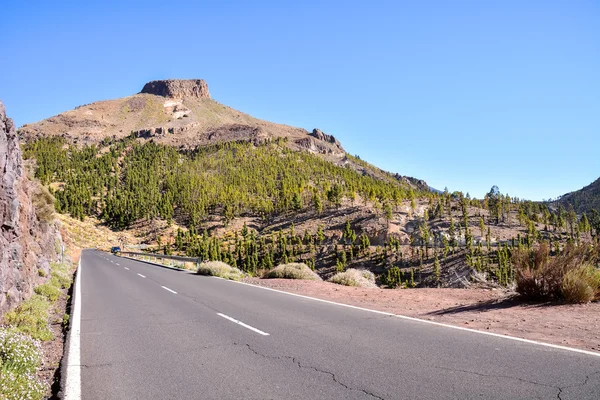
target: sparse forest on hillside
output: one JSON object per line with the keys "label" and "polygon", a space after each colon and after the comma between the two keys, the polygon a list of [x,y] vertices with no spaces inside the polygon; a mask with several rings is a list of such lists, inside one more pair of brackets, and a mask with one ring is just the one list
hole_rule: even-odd
{"label": "sparse forest on hillside", "polygon": [[[25,157],[37,159],[36,176],[53,191],[58,211],[80,219],[94,215],[116,230],[127,229],[140,221],[160,219],[175,227],[157,236],[153,244],[159,252],[184,254],[227,263],[255,276],[282,263],[303,262],[326,277],[355,266],[377,273],[379,283],[385,287],[462,286],[474,281],[510,286],[516,279],[515,252],[534,252],[537,244],[547,243],[550,255],[556,256],[570,243],[591,242],[600,232],[600,218],[597,213],[577,215],[573,209],[549,208],[546,204],[520,200],[503,194],[495,186],[481,201],[459,193],[419,191],[387,174],[376,177],[328,162],[307,152],[291,151],[280,139],[260,145],[245,143],[228,143],[188,150],[128,138],[79,148],[55,137],[37,140],[24,146]],[[241,219],[251,221],[250,225],[234,223]],[[214,229],[216,220],[223,229]]]}
{"label": "sparse forest on hillside", "polygon": [[551,206],[556,207],[560,204],[564,207],[571,207],[578,213],[594,213],[593,210],[600,211],[600,179],[598,179],[582,189],[572,192],[566,194],[555,201],[550,202]]}

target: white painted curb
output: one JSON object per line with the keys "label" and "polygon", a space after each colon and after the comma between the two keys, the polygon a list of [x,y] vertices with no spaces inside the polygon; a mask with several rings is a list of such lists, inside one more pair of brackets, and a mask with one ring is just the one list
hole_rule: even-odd
{"label": "white painted curb", "polygon": [[64,400],[77,400],[81,399],[81,363],[80,342],[81,320],[81,278],[82,268],[80,256],[73,294],[73,311],[71,317],[71,326],[69,334],[69,345],[66,371],[65,392]]}

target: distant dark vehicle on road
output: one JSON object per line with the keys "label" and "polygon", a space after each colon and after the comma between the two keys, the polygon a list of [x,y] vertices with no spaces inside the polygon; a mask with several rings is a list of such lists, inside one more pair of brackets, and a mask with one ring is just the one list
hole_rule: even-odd
{"label": "distant dark vehicle on road", "polygon": [[111,249],[111,253],[115,254],[116,253],[121,251],[121,248],[118,246],[113,246]]}

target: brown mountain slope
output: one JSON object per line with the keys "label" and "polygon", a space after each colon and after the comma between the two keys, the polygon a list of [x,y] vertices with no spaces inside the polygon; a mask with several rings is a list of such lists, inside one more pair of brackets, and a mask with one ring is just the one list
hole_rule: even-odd
{"label": "brown mountain slope", "polygon": [[241,141],[257,144],[283,137],[290,149],[310,152],[338,165],[347,166],[363,174],[385,179],[395,179],[418,189],[428,189],[427,184],[421,180],[388,173],[347,155],[337,139],[317,129],[310,132],[303,129],[261,120],[212,100],[206,81],[201,80],[160,80],[146,83],[140,93],[119,99],[94,102],[35,123],[23,125],[17,132],[24,142],[47,136],[62,136],[69,142],[77,145],[96,144],[133,135],[141,140],[152,140],[159,143],[188,149],[222,142]]}
{"label": "brown mountain slope", "polygon": [[339,161],[344,157],[345,153],[339,142],[332,136],[324,134],[316,128],[312,133],[302,129],[260,120],[211,100],[207,84],[202,80],[168,80],[148,82],[140,93],[120,99],[101,101],[81,106],[74,109],[36,123],[25,125],[19,129],[19,134],[23,139],[28,140],[42,136],[57,135],[66,137],[69,142],[80,144],[90,144],[99,142],[106,138],[123,138],[133,133],[137,137],[151,139],[164,144],[187,148],[226,141],[243,141],[260,142],[279,137],[287,138],[290,148],[302,149],[328,156],[331,161]]}

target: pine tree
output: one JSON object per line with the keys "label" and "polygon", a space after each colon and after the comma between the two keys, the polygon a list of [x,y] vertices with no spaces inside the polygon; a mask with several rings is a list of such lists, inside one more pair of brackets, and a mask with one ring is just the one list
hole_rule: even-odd
{"label": "pine tree", "polygon": [[325,236],[323,231],[323,227],[320,225],[318,226],[317,235],[317,240],[320,245],[322,244],[325,239]]}
{"label": "pine tree", "polygon": [[485,225],[483,217],[480,217],[479,224],[479,226],[482,239],[483,238],[485,234]]}
{"label": "pine tree", "polygon": [[391,204],[387,203],[386,203],[384,207],[384,216],[388,224],[388,226],[393,217],[393,212]]}
{"label": "pine tree", "polygon": [[441,273],[440,262],[439,262],[437,253],[436,251],[434,258],[434,274],[436,285],[439,285],[440,281]]}
{"label": "pine tree", "polygon": [[316,190],[313,194],[313,199],[312,199],[315,210],[319,215],[322,213],[323,207],[322,201],[320,196]]}

